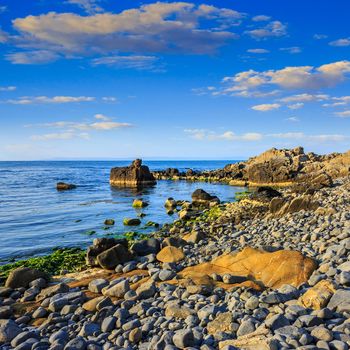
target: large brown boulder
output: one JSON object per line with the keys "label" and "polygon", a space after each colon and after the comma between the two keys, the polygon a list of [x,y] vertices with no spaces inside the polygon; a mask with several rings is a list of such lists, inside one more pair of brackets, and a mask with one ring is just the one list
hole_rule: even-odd
{"label": "large brown boulder", "polygon": [[117,265],[124,263],[132,259],[132,255],[128,250],[127,248],[121,244],[120,244],[115,245],[115,246],[104,251],[97,256],[97,261],[100,266],[104,269],[110,270],[114,269]]}
{"label": "large brown boulder", "polygon": [[313,259],[303,256],[300,252],[294,251],[283,250],[270,253],[248,247],[239,253],[227,254],[220,256],[209,262],[186,268],[179,274],[183,278],[193,278],[203,275],[210,275],[214,273],[222,275],[227,273],[236,276],[241,276],[246,277],[262,286],[276,289],[285,284],[289,284],[297,287],[306,282],[317,267],[316,263]]}
{"label": "large brown boulder", "polygon": [[137,187],[145,185],[154,185],[156,182],[154,177],[151,173],[148,167],[142,164],[142,159],[135,159],[130,166],[124,167],[116,167],[111,169],[110,176],[110,184],[113,186],[124,186]]}
{"label": "large brown boulder", "polygon": [[123,246],[127,249],[128,247],[128,242],[126,239],[104,238],[106,237],[102,238],[98,238],[94,239],[93,244],[93,245],[88,247],[86,257],[86,261],[87,265],[92,266],[92,267],[99,266],[99,263],[97,259],[98,255],[107,250],[119,244]]}
{"label": "large brown boulder", "polygon": [[47,273],[41,271],[36,269],[34,269],[27,267],[20,267],[10,272],[9,276],[7,279],[5,286],[14,289],[22,287],[27,288],[30,282],[31,282],[39,278],[43,278],[48,281],[49,281],[50,278]]}

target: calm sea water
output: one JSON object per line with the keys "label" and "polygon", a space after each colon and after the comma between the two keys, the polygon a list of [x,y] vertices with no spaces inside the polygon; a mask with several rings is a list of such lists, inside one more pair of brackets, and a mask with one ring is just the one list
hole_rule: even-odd
{"label": "calm sea water", "polygon": [[[167,197],[184,200],[189,200],[192,192],[198,188],[202,188],[211,194],[216,195],[223,201],[234,201],[235,192],[243,189],[221,184],[195,183],[184,181],[158,181],[156,186],[144,189],[138,192],[133,189],[109,187],[109,172],[112,167],[128,165],[129,161],[40,161],[36,162],[0,162],[0,262],[48,253],[55,247],[71,247],[76,246],[85,247],[90,244],[95,237],[102,237],[108,233],[119,234],[133,229],[123,226],[122,222],[124,217],[136,217],[140,210],[146,214],[137,230],[144,232],[148,232],[153,229],[144,227],[145,223],[150,220],[162,224],[173,221],[178,215],[170,216],[166,214],[164,203]],[[182,171],[191,168],[195,170],[216,169],[235,161],[149,161],[145,162],[152,170],[161,170],[170,167],[175,167]],[[79,185],[75,190],[58,192],[55,187],[57,181],[69,182]],[[140,197],[149,202],[149,206],[141,210],[132,209],[133,200]],[[107,217],[115,220],[116,224],[108,230],[104,229],[104,221]],[[86,234],[89,231],[97,231],[92,235]]]}

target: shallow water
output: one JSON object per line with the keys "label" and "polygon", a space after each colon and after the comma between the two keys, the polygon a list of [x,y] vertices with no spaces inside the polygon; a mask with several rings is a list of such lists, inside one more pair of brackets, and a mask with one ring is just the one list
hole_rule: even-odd
{"label": "shallow water", "polygon": [[[216,195],[223,201],[234,201],[235,192],[243,189],[221,184],[195,183],[184,181],[158,181],[157,185],[138,191],[129,188],[114,188],[109,186],[109,172],[112,167],[127,165],[131,162],[111,161],[65,161],[53,162],[0,162],[0,260],[4,261],[48,253],[56,246],[65,247],[79,246],[84,247],[90,244],[95,237],[102,237],[109,233],[121,233],[133,230],[148,232],[154,229],[143,227],[147,221],[152,221],[162,224],[172,221],[177,218],[176,213],[172,216],[167,215],[164,206],[165,199],[169,197],[184,200],[190,200],[191,194],[196,188],[202,188],[211,194]],[[216,169],[234,161],[149,161],[145,163],[153,170],[159,170],[171,167],[176,167],[183,171],[189,168],[197,170]],[[142,218],[142,224],[136,228],[122,226],[122,222],[124,217],[135,217],[141,211],[145,213],[147,217]],[[58,192],[55,187],[57,181],[69,182],[79,185],[76,189],[68,191]],[[141,197],[148,202],[149,206],[141,210],[132,208],[133,199]],[[104,221],[107,217],[115,220],[116,224],[108,230],[104,230]],[[97,231],[92,235],[88,235],[87,231]]]}

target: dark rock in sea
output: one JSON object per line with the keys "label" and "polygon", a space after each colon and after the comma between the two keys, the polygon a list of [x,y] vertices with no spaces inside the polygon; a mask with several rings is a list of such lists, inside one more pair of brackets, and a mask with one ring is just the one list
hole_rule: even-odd
{"label": "dark rock in sea", "polygon": [[207,205],[211,203],[220,203],[220,201],[218,197],[217,196],[213,196],[208,193],[202,189],[196,189],[192,194],[192,204],[196,205],[194,206],[201,205]]}
{"label": "dark rock in sea", "polygon": [[110,270],[114,269],[118,264],[124,263],[130,260],[132,256],[126,247],[120,244],[118,244],[113,247],[109,249],[104,251],[97,256],[97,261],[100,266],[105,269]]}
{"label": "dark rock in sea", "polygon": [[56,189],[59,191],[69,190],[74,189],[77,187],[76,185],[62,182],[58,182],[56,185]]}
{"label": "dark rock in sea", "polygon": [[148,167],[142,164],[142,159],[135,159],[130,166],[124,167],[116,167],[111,169],[110,176],[110,184],[113,186],[124,186],[137,187],[145,185],[153,185],[157,183],[154,177],[151,173]]}
{"label": "dark rock in sea", "polygon": [[141,224],[141,220],[137,218],[127,218],[123,219],[123,224],[126,226],[137,226]]}
{"label": "dark rock in sea", "polygon": [[104,222],[105,225],[109,226],[113,226],[115,224],[115,220],[111,219],[106,219]]}
{"label": "dark rock in sea", "polygon": [[20,267],[10,272],[9,276],[7,279],[6,283],[6,287],[12,288],[14,289],[22,287],[27,288],[31,282],[37,279],[42,278],[43,278],[48,281],[50,278],[47,273],[34,269],[26,267]]}
{"label": "dark rock in sea", "polygon": [[128,243],[126,239],[104,238],[95,238],[92,246],[88,247],[87,251],[86,260],[87,265],[92,266],[99,266],[99,264],[97,260],[97,256],[103,252],[119,244],[123,245],[127,250],[128,246]]}

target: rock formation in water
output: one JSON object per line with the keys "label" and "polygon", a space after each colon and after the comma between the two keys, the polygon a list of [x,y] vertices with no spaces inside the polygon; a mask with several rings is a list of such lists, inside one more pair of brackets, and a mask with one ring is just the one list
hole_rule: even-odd
{"label": "rock formation in water", "polygon": [[110,176],[110,184],[113,186],[126,186],[137,187],[147,185],[154,185],[156,182],[154,177],[147,166],[142,165],[142,159],[135,159],[130,166],[124,167],[116,167],[111,169]]}

